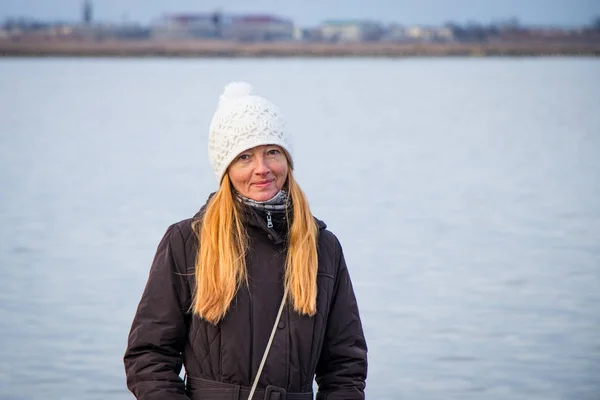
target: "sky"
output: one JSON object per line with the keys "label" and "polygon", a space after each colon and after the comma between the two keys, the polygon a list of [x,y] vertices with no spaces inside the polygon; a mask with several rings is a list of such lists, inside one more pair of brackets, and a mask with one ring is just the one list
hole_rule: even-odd
{"label": "sky", "polygon": [[[147,24],[165,14],[176,13],[200,13],[218,10],[228,13],[251,13],[272,14],[291,19],[300,26],[314,26],[325,20],[336,19],[364,19],[375,20],[385,23],[398,23],[404,25],[441,25],[449,21],[460,23],[474,22],[489,23],[501,21],[516,17],[524,25],[575,27],[590,24],[595,17],[600,17],[600,0],[344,0],[180,0],[92,0],[94,21],[103,22],[135,22]],[[62,21],[75,22],[81,19],[82,0],[0,0],[0,22],[9,18],[24,17],[48,21]]]}

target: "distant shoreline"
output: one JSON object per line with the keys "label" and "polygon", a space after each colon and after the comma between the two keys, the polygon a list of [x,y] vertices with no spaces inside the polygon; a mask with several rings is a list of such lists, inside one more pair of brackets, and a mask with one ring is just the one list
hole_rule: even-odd
{"label": "distant shoreline", "polygon": [[104,40],[100,41],[65,39],[55,40],[42,38],[33,40],[0,39],[0,57],[160,57],[241,58],[279,57],[284,58],[302,57],[307,58],[362,57],[384,57],[391,58],[414,57],[504,57],[569,56],[600,56],[600,43],[592,42],[549,42],[545,41],[466,43],[387,43],[383,42],[361,43],[276,42],[264,42],[246,43],[226,41],[192,40],[182,41],[134,40]]}

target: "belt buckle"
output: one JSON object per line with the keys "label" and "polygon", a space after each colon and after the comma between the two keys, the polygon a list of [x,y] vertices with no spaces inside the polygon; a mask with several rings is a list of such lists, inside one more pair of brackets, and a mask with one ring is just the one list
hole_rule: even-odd
{"label": "belt buckle", "polygon": [[265,390],[265,395],[264,399],[267,400],[284,400],[286,399],[286,395],[287,393],[285,389],[281,387],[270,385],[268,385]]}

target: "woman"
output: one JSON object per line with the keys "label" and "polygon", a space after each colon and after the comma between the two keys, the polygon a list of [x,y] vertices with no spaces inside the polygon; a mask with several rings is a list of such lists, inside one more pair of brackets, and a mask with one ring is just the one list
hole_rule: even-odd
{"label": "woman", "polygon": [[[340,244],[323,223],[312,216],[305,196],[294,179],[291,147],[283,118],[275,105],[262,97],[252,95],[249,83],[234,82],[226,86],[212,120],[209,135],[210,161],[220,187],[194,217],[171,225],[158,246],[146,286],[133,321],[124,358],[128,386],[137,398],[145,400],[234,399],[304,400],[313,399],[312,386],[314,378],[318,385],[317,399],[363,399],[367,368],[367,349],[354,293]],[[179,375],[183,364],[187,378],[185,384]]]}

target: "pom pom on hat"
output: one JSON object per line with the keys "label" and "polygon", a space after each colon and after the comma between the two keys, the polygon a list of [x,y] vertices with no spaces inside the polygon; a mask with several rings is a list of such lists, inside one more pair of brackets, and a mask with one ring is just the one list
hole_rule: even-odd
{"label": "pom pom on hat", "polygon": [[249,83],[243,82],[231,82],[225,86],[224,90],[220,98],[220,102],[224,102],[236,99],[242,98],[249,95],[252,92],[253,88]]}
{"label": "pom pom on hat", "polygon": [[294,168],[291,160],[292,152],[291,140],[285,128],[285,121],[277,106],[265,98],[252,94],[253,87],[248,82],[232,82],[226,85],[219,99],[219,104],[210,124],[208,145],[210,162],[219,183],[219,185],[229,165],[239,153],[260,145],[277,145],[286,150],[290,157],[290,167]]}

